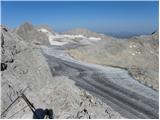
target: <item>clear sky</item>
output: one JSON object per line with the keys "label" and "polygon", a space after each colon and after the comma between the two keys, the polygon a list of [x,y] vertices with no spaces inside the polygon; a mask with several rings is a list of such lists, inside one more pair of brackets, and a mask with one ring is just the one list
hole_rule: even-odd
{"label": "clear sky", "polygon": [[79,2],[55,2],[51,1],[45,2],[35,2],[31,1],[25,2],[17,2],[2,2],[2,23],[9,27],[14,28],[27,21],[31,22],[35,25],[46,24],[50,25],[57,31],[62,31],[71,29],[76,28],[87,28],[97,32],[123,34],[131,33],[136,34],[150,33],[158,29],[158,1],[146,1],[137,2],[139,1],[127,2],[128,1],[122,2],[111,2],[107,1],[99,2],[87,2],[83,1]]}

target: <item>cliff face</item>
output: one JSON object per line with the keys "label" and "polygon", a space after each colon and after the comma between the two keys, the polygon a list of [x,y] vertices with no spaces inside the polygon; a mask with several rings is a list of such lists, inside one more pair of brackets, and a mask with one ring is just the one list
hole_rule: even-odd
{"label": "cliff face", "polygon": [[11,32],[4,27],[1,27],[2,34],[1,35],[2,47],[1,45],[2,51],[1,69],[2,73],[2,87],[1,85],[2,93],[2,112],[17,96],[17,91],[23,90],[28,87],[32,90],[30,91],[35,92],[41,88],[46,83],[50,80],[52,79],[52,74],[51,76],[50,70],[47,63],[46,63],[45,59],[41,53],[40,49],[33,45],[24,41],[23,39],[16,34]]}

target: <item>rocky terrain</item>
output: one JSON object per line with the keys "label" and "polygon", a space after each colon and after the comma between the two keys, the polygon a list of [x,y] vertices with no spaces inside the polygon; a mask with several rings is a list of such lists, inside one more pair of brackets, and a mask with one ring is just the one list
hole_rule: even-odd
{"label": "rocky terrain", "polygon": [[98,64],[106,66],[106,65],[109,66],[122,68],[128,70],[129,74],[131,74],[135,79],[144,84],[156,90],[160,89],[159,88],[159,82],[158,73],[159,67],[158,61],[159,47],[158,32],[149,35],[133,37],[129,39],[120,39],[122,40],[115,38],[112,37],[108,38],[99,36],[102,40],[93,44],[86,46],[82,46],[78,48],[69,50],[70,55],[75,58],[84,61]]}
{"label": "rocky terrain", "polygon": [[[122,40],[101,34],[96,33],[85,29],[72,30],[61,34],[54,32],[47,26],[34,26],[30,23],[26,23],[14,30],[10,30],[10,29],[1,25],[1,72],[2,80],[1,85],[2,93],[1,98],[2,106],[1,108],[2,118],[33,118],[33,114],[23,99],[19,99],[6,111],[7,107],[18,97],[21,92],[24,92],[28,99],[33,103],[36,108],[47,109],[45,108],[52,109],[54,113],[54,118],[74,118],[76,119],[85,118],[89,119],[92,118],[158,118],[159,114],[158,98],[159,96],[158,92],[136,81],[147,81],[145,84],[158,90],[158,86],[154,85],[158,82],[158,68],[157,64],[158,54],[158,33],[154,33],[150,36],[145,36],[135,37],[128,40]],[[152,57],[148,56],[149,50],[151,53]],[[149,77],[153,77],[156,79],[149,79]],[[140,73],[145,70],[146,72],[142,74]]]}
{"label": "rocky terrain", "polygon": [[[15,31],[11,31],[7,28],[1,25],[1,49],[2,47],[1,56],[1,79],[2,77],[1,86],[2,93],[1,98],[1,118],[33,118],[33,114],[32,112],[22,98],[17,100],[8,110],[6,110],[17,98],[21,92],[24,92],[28,99],[33,103],[36,108],[46,109],[47,108],[53,109],[54,114],[54,118],[122,118],[122,116],[105,103],[102,102],[102,101],[90,94],[86,91],[77,87],[74,81],[63,75],[59,76],[54,76],[54,73],[51,71],[46,59],[42,53],[39,45],[43,44],[46,45],[50,42],[45,40],[47,40],[46,35],[44,35],[44,39],[38,39],[37,36],[33,36],[33,33],[42,34],[37,30],[29,23],[25,23],[25,24],[21,26]],[[40,40],[41,44],[36,45]],[[31,40],[35,39],[36,43]],[[17,34],[24,34],[20,35]]]}
{"label": "rocky terrain", "polygon": [[27,42],[33,43],[39,45],[49,45],[48,37],[43,33],[38,31],[37,30],[33,25],[29,23],[26,23],[20,26],[20,27],[15,30],[15,31],[17,34],[18,35],[22,38]]}

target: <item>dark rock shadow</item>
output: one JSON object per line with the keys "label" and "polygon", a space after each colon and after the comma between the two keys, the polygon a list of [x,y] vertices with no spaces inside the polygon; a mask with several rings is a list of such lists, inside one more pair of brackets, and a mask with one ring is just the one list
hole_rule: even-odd
{"label": "dark rock shadow", "polygon": [[36,109],[34,114],[33,115],[33,119],[43,119],[47,118],[52,119],[54,118],[53,114],[53,110],[51,109],[46,109],[44,110],[40,108],[39,108],[37,109]]}

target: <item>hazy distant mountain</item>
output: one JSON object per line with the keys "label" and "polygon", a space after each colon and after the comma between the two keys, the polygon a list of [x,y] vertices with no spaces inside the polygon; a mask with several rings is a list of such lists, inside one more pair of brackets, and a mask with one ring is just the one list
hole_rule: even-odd
{"label": "hazy distant mountain", "polygon": [[89,30],[87,29],[81,28],[77,28],[79,29],[74,29],[64,32],[64,34],[75,35],[83,35],[87,37],[98,37],[101,35],[97,33]]}

